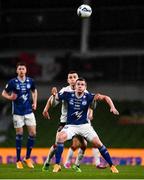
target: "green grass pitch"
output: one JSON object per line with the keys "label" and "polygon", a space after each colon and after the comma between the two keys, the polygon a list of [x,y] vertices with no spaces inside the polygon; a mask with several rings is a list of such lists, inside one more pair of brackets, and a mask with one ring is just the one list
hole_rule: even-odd
{"label": "green grass pitch", "polygon": [[62,171],[57,173],[54,173],[52,172],[53,166],[52,164],[48,172],[42,172],[41,170],[42,166],[40,165],[35,165],[35,168],[33,169],[28,169],[27,167],[23,167],[25,168],[21,170],[17,170],[14,164],[9,164],[7,165],[0,165],[0,179],[144,179],[144,167],[142,166],[117,166],[117,167],[120,172],[119,174],[115,174],[111,173],[109,167],[108,168],[103,170],[95,168],[95,166],[93,165],[81,165],[82,172],[80,173],[75,172],[73,169],[66,169],[62,167]]}

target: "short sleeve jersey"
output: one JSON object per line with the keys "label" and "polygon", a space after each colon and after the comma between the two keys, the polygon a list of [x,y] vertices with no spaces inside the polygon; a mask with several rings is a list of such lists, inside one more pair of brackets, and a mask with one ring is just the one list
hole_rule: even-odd
{"label": "short sleeve jersey", "polygon": [[25,81],[23,82],[21,81],[17,78],[11,79],[6,86],[5,91],[8,93],[13,92],[17,95],[17,99],[13,101],[12,102],[12,114],[20,115],[24,115],[29,114],[32,112],[31,95],[31,91],[34,91],[36,89],[34,80],[32,78],[26,77]]}
{"label": "short sleeve jersey", "polygon": [[75,93],[75,91],[71,92],[60,92],[59,91],[58,96],[60,100],[64,100],[67,104],[67,124],[76,124],[76,125],[88,123],[87,113],[89,106],[92,102],[94,98],[94,94],[88,93],[84,93],[82,97],[77,97]]}
{"label": "short sleeve jersey", "polygon": [[[63,99],[62,101],[62,106],[61,111],[60,122],[65,123],[67,122],[67,104]],[[59,93],[68,92],[73,92],[74,90],[70,87],[72,86],[65,86],[67,87],[63,87],[59,92]],[[85,90],[86,93],[89,93],[87,92],[89,91]],[[56,102],[57,104],[57,101]]]}

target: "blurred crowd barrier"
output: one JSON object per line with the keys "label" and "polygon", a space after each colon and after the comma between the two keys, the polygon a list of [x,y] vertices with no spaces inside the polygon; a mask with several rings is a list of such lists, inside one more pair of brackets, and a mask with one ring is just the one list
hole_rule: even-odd
{"label": "blurred crowd barrier", "polygon": [[144,90],[144,86],[143,82],[144,78],[143,63],[144,63],[142,54],[137,56],[126,51],[120,53],[120,51],[110,54],[110,52],[104,52],[87,53],[84,55],[77,53],[68,52],[64,54],[57,54],[55,51],[55,55],[47,52],[36,52],[38,53],[31,52],[9,53],[5,53],[0,55],[0,71],[1,73],[0,80],[5,84],[8,80],[16,75],[15,71],[15,67],[18,61],[22,61],[26,63],[28,67],[28,75],[36,80],[38,85],[39,95],[39,99],[45,99],[49,95],[51,86],[56,86],[60,88],[66,85],[67,73],[72,70],[78,72],[79,76],[86,78],[88,82],[88,90],[94,92],[98,91],[104,94],[108,94],[113,98],[119,100],[137,100],[144,101],[144,96],[143,94]]}

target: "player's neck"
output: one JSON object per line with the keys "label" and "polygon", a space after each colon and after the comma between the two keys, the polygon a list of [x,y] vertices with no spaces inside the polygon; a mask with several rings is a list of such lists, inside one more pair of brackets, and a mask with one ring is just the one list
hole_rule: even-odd
{"label": "player's neck", "polygon": [[83,96],[84,92],[75,92],[76,96],[76,97],[81,98]]}
{"label": "player's neck", "polygon": [[19,76],[17,77],[20,81],[24,82],[26,80],[26,76]]}
{"label": "player's neck", "polygon": [[71,89],[74,90],[74,85],[70,85]]}

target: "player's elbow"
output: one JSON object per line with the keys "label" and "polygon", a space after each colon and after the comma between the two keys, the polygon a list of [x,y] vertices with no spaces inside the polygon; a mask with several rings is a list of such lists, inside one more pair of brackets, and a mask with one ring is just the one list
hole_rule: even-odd
{"label": "player's elbow", "polygon": [[111,102],[111,98],[109,96],[105,96],[104,99],[107,103]]}
{"label": "player's elbow", "polygon": [[106,101],[110,99],[110,97],[108,96],[104,96],[104,100],[106,100]]}
{"label": "player's elbow", "polygon": [[1,94],[2,97],[5,97],[5,91],[3,90]]}

